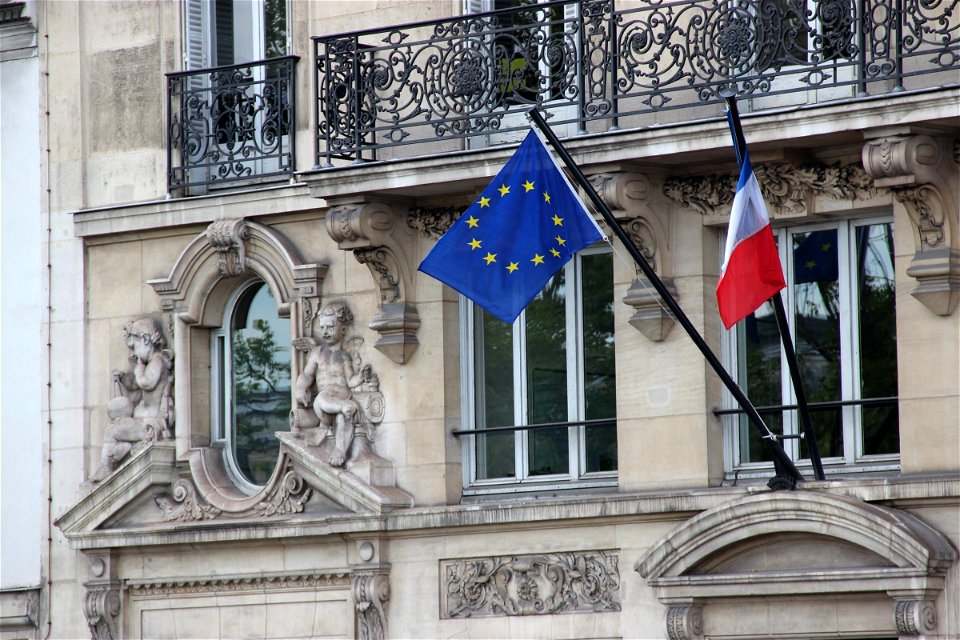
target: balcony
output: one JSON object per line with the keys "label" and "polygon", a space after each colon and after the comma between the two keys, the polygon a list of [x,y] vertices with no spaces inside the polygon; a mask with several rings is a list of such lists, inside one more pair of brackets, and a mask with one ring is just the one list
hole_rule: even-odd
{"label": "balcony", "polygon": [[167,113],[168,193],[194,196],[223,186],[235,186],[291,176],[295,168],[295,137],[293,129],[296,121],[295,67],[298,57],[286,56],[263,61],[167,74]]}
{"label": "balcony", "polygon": [[317,110],[316,161],[318,170],[345,162],[362,162],[469,149],[515,140],[527,124],[521,113],[536,104],[546,111],[553,127],[560,135],[581,135],[716,117],[720,90],[733,87],[741,97],[741,110],[754,111],[864,99],[873,95],[957,85],[960,66],[960,17],[954,0],[653,0],[620,8],[614,0],[551,3],[312,39],[317,73],[314,98]]}

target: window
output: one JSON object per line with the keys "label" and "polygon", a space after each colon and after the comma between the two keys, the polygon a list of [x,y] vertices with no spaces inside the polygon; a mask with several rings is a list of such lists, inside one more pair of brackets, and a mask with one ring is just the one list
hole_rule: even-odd
{"label": "window", "polygon": [[[779,229],[776,234],[787,281],[784,298],[819,449],[827,471],[855,463],[868,468],[894,468],[899,450],[893,230],[892,221],[881,219],[862,219],[835,224]],[[728,333],[728,353],[740,385],[757,407],[776,407],[760,411],[771,430],[787,436],[782,445],[793,459],[810,459],[805,440],[795,437],[800,431],[798,411],[782,406],[794,404],[796,399],[780,344],[772,305],[767,303]],[[742,413],[727,416],[728,458],[739,471],[770,460],[767,447]]]}
{"label": "window", "polygon": [[[495,434],[477,434],[466,440],[468,483],[476,489],[507,483],[542,488],[556,482],[614,484],[617,466],[612,254],[603,248],[583,250],[552,278],[511,327],[469,302],[464,301],[465,394],[467,398],[465,423],[474,430],[498,429]],[[524,429],[536,425],[554,425],[544,428]]]}
{"label": "window", "polygon": [[291,338],[289,321],[279,317],[275,300],[268,286],[259,279],[238,289],[227,306],[221,328],[212,334],[213,376],[212,374],[213,439],[223,445],[226,466],[239,487],[252,493],[267,482],[278,460],[279,444],[274,432],[288,430],[291,406],[290,351]]}

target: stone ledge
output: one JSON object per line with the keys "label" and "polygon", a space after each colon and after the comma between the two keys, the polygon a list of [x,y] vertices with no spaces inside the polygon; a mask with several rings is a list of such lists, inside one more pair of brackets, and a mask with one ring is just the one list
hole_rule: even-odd
{"label": "stone ledge", "polygon": [[[434,535],[438,529],[481,528],[575,526],[602,522],[676,521],[715,507],[741,496],[770,493],[764,485],[749,487],[729,487],[541,499],[507,504],[493,503],[401,509],[387,514],[331,514],[320,517],[300,517],[278,521],[246,521],[242,523],[196,523],[174,526],[150,526],[124,530],[83,532],[71,535],[70,547],[84,550],[139,546],[218,543],[235,541],[311,537],[339,534],[385,532],[402,535]],[[851,497],[869,502],[897,501],[901,507],[910,507],[913,501],[924,502],[960,498],[960,474],[846,481],[810,482],[798,491],[813,490]]]}

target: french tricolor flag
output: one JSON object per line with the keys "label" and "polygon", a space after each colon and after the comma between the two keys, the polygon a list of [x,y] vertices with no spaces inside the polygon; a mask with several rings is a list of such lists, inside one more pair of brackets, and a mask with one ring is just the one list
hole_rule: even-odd
{"label": "french tricolor flag", "polygon": [[732,208],[720,278],[717,288],[718,307],[722,321],[728,330],[739,321],[757,309],[767,300],[786,286],[774,238],[764,202],[748,154],[744,151],[740,175]]}

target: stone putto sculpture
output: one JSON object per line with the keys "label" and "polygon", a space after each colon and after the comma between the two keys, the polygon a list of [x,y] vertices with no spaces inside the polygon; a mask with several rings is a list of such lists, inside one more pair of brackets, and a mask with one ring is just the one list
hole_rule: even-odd
{"label": "stone putto sculpture", "polygon": [[134,366],[131,372],[112,371],[116,395],[106,406],[110,422],[105,433],[100,465],[91,477],[91,482],[100,482],[112,473],[137,445],[145,445],[155,440],[171,438],[174,421],[173,394],[173,353],[166,348],[166,340],[159,322],[150,318],[142,318],[124,325],[124,339]]}
{"label": "stone putto sculpture", "polygon": [[330,465],[340,467],[355,461],[369,451],[370,427],[383,419],[383,398],[379,390],[379,380],[368,365],[363,364],[358,350],[363,341],[360,337],[351,338],[343,348],[346,335],[354,316],[344,303],[331,303],[322,308],[317,315],[315,324],[320,340],[309,337],[296,339],[293,346],[307,353],[306,364],[295,385],[295,397],[297,405],[291,416],[292,431],[304,437],[310,445],[323,447],[322,455]]}

